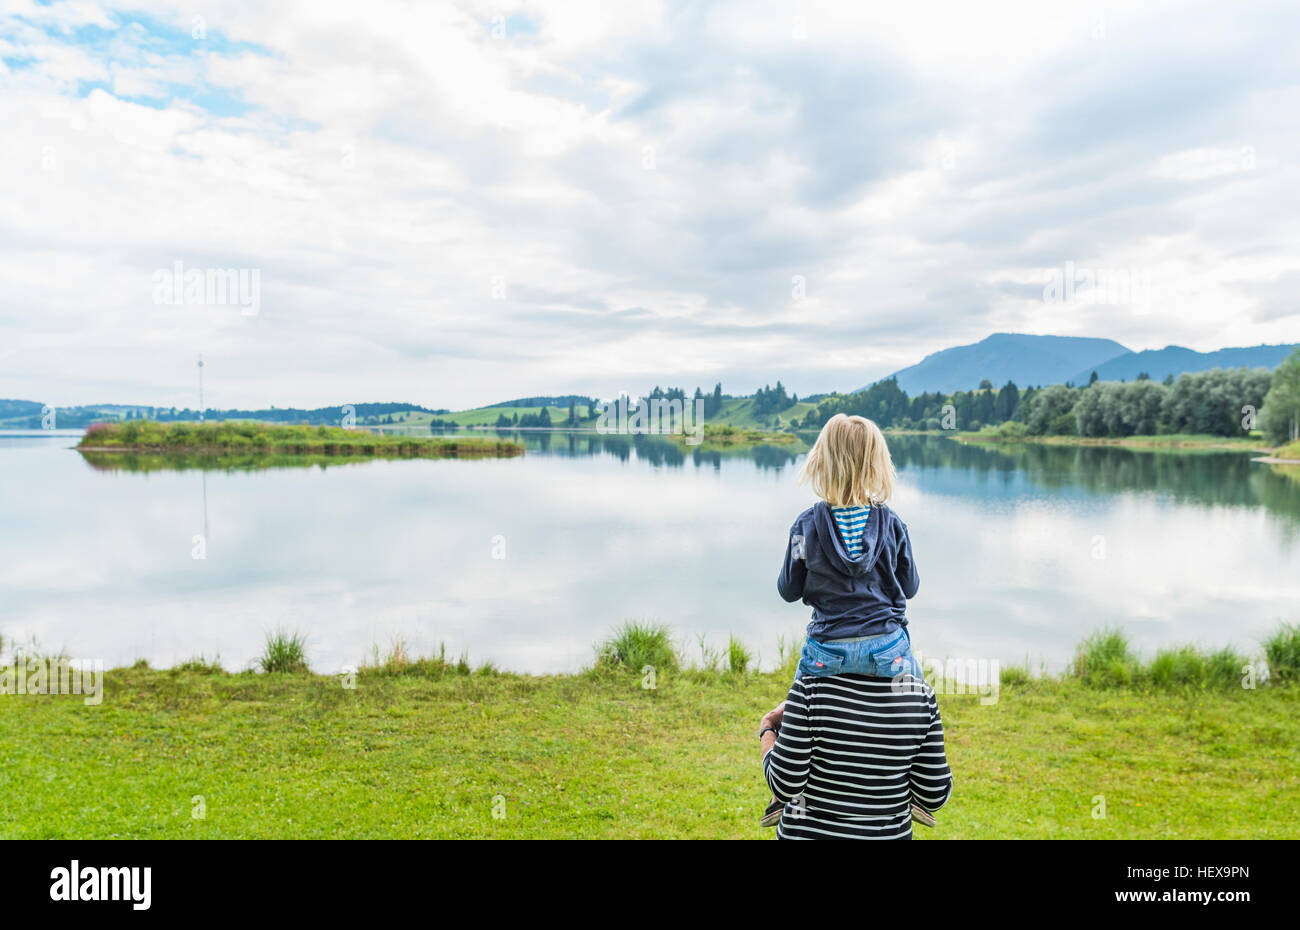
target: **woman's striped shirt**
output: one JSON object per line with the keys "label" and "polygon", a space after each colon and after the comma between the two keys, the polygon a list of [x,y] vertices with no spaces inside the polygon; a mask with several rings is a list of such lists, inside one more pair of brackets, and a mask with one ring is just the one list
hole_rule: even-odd
{"label": "woman's striped shirt", "polygon": [[853,674],[824,677],[803,676],[795,681],[787,698],[783,720],[775,746],[763,758],[764,773],[775,799],[787,802],[776,834],[783,839],[911,839],[911,803],[932,812],[945,805],[952,790],[952,778],[945,752],[941,718],[932,687],[908,676],[899,681]]}
{"label": "woman's striped shirt", "polygon": [[856,560],[861,557],[863,550],[863,535],[871,509],[864,506],[849,506],[847,507],[832,507],[831,511],[841,537],[851,558]]}

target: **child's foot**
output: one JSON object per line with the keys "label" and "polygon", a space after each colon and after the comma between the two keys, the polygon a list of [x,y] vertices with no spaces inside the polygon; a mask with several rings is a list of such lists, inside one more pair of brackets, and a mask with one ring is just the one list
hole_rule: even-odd
{"label": "child's foot", "polygon": [[929,827],[933,827],[937,825],[937,820],[933,815],[921,808],[915,804],[911,804],[911,813],[913,821],[917,822]]}
{"label": "child's foot", "polygon": [[761,827],[772,827],[777,825],[780,820],[785,804],[773,798],[767,807],[760,821]]}

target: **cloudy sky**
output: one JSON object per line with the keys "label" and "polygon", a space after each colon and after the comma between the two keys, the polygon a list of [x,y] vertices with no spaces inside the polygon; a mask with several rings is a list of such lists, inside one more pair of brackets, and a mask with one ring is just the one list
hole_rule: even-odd
{"label": "cloudy sky", "polygon": [[[99,401],[194,405],[194,359],[202,352],[211,406],[311,405],[398,399],[453,409],[538,393],[640,391],[658,382],[747,392],[778,377],[798,392],[856,388],[930,352],[1004,331],[1111,337],[1135,349],[1181,344],[1197,349],[1300,340],[1300,70],[1295,53],[1300,16],[1290,3],[875,3],[421,2],[295,0],[0,2],[0,395],[66,405]],[[1044,284],[1066,267],[1129,272],[1152,283],[1150,300],[1044,301]],[[183,270],[238,269],[259,286],[256,313],[208,293],[167,303],[158,294],[179,261]]]}

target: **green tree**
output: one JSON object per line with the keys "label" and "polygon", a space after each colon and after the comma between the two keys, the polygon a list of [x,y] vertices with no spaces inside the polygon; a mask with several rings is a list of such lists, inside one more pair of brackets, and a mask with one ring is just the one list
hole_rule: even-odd
{"label": "green tree", "polygon": [[1258,424],[1272,442],[1293,441],[1300,438],[1300,349],[1296,349],[1273,373],[1269,389],[1264,398]]}
{"label": "green tree", "polygon": [[1081,390],[1063,385],[1051,385],[1035,393],[1030,409],[1026,410],[1025,423],[1031,435],[1065,435],[1072,434],[1077,430],[1073,410]]}
{"label": "green tree", "polygon": [[1079,435],[1092,437],[1111,436],[1117,437],[1154,434],[1157,430],[1164,397],[1168,389],[1148,381],[1129,384],[1101,382],[1082,392],[1073,409],[1076,428]]}
{"label": "green tree", "polygon": [[789,406],[791,402],[782,383],[778,379],[775,388],[765,386],[754,394],[753,409],[756,416],[767,416],[785,409]]}
{"label": "green tree", "polygon": [[999,391],[994,406],[994,411],[997,422],[1004,422],[1012,419],[1020,399],[1020,393],[1014,382],[1009,380]]}
{"label": "green tree", "polygon": [[1241,434],[1246,408],[1261,409],[1270,386],[1270,373],[1264,369],[1224,369],[1193,373],[1184,373],[1167,392],[1161,411],[1162,424],[1167,431],[1177,433],[1196,433],[1228,436]]}

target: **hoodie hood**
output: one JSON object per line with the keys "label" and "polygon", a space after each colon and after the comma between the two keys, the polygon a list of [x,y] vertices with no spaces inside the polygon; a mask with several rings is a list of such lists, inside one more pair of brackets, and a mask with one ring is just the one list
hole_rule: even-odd
{"label": "hoodie hood", "polygon": [[855,576],[866,574],[874,567],[880,556],[884,546],[883,518],[885,509],[884,505],[871,506],[863,533],[862,555],[856,559],[851,558],[841,538],[830,507],[823,501],[819,501],[814,507],[813,515],[820,547],[827,560],[848,575]]}

